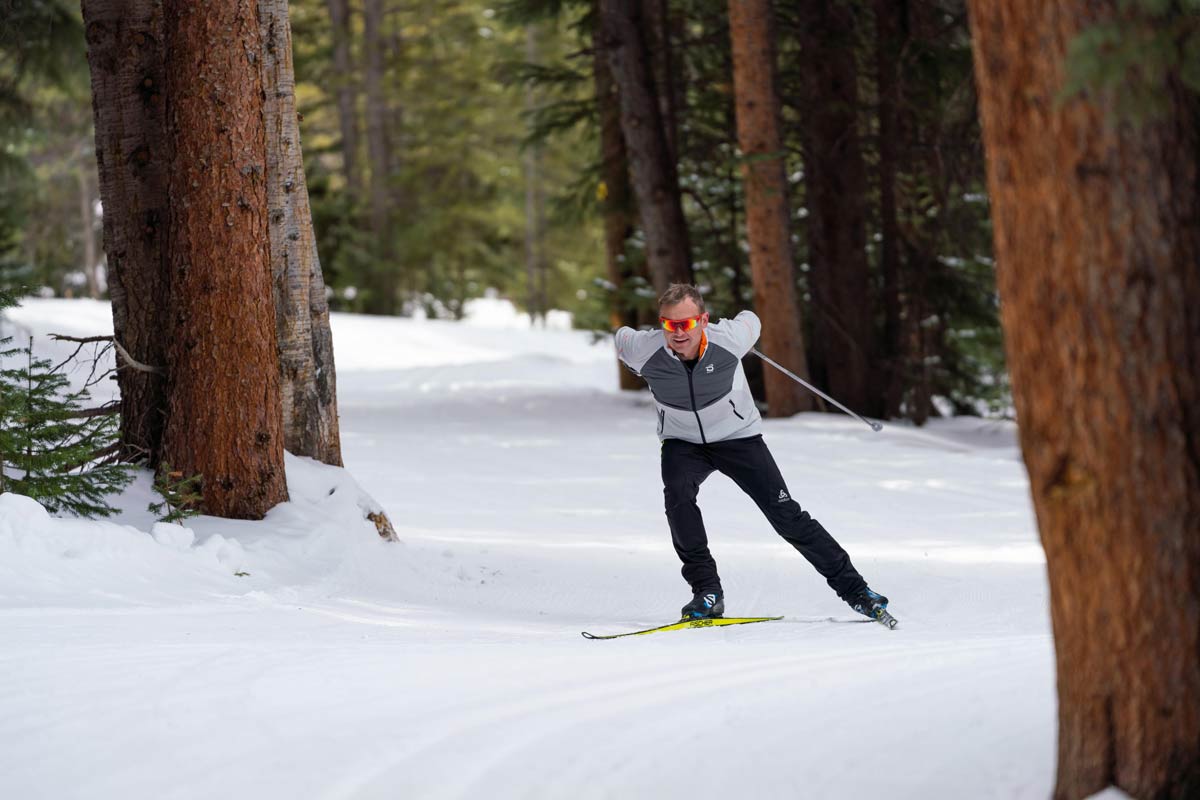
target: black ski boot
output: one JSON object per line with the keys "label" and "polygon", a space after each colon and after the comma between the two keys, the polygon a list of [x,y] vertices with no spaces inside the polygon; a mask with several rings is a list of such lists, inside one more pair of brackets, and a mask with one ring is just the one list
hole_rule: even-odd
{"label": "black ski boot", "polygon": [[707,590],[695,594],[692,600],[681,609],[681,615],[683,619],[693,619],[716,618],[722,617],[724,612],[723,592],[719,590]]}
{"label": "black ski boot", "polygon": [[894,629],[898,623],[895,619],[887,610],[888,598],[875,592],[869,588],[865,587],[862,591],[848,598],[847,602],[855,611],[881,623],[890,629]]}

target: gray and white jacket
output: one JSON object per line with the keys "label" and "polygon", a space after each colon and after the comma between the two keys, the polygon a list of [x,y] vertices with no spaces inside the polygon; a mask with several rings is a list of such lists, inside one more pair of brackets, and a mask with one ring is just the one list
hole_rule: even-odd
{"label": "gray and white jacket", "polygon": [[759,338],[762,323],[752,311],[743,311],[734,318],[708,324],[704,334],[697,362],[691,372],[667,345],[661,330],[639,331],[625,326],[616,332],[615,341],[618,357],[631,369],[646,379],[655,401],[660,439],[674,438],[696,443],[707,443],[754,436],[761,433],[761,418],[748,387],[741,360]]}

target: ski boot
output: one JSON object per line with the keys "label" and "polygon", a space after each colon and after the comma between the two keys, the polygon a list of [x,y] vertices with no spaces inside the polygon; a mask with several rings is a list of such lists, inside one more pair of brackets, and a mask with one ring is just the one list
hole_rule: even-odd
{"label": "ski boot", "polygon": [[869,588],[865,587],[862,591],[848,598],[847,602],[855,611],[883,624],[890,629],[894,629],[899,622],[887,611],[888,598],[875,592]]}
{"label": "ski boot", "polygon": [[691,601],[681,609],[681,615],[683,619],[693,619],[716,618],[722,617],[724,612],[723,594],[721,590],[709,590],[696,593]]}

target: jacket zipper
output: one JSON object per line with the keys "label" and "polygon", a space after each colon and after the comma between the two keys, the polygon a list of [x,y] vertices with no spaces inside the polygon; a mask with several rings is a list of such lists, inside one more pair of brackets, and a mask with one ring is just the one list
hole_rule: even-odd
{"label": "jacket zipper", "polygon": [[737,411],[734,401],[730,398],[729,402],[733,410],[733,413],[740,419],[744,421],[745,418]]}
{"label": "jacket zipper", "polygon": [[[689,385],[689,391],[692,409],[695,415],[703,445],[707,443],[700,417],[696,405],[693,381],[693,370],[687,370],[685,365],[684,368],[687,373]],[[699,367],[699,362],[697,362],[696,367]]]}

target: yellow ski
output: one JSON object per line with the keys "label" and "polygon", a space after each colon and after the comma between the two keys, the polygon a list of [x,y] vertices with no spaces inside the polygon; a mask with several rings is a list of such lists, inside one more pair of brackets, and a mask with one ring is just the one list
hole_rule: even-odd
{"label": "yellow ski", "polygon": [[586,632],[580,632],[584,638],[593,640],[612,639],[630,636],[635,636],[687,628],[701,628],[756,623],[783,619],[782,615],[771,617],[725,618],[685,619],[678,622],[654,628],[611,635],[596,635]]}

